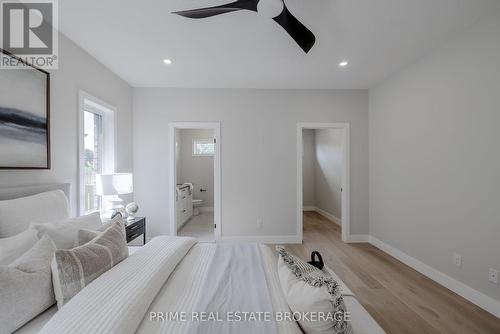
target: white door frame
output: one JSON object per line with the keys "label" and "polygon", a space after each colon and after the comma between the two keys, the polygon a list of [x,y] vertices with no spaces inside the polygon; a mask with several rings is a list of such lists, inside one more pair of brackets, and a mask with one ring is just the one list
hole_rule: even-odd
{"label": "white door frame", "polygon": [[221,167],[220,158],[221,154],[220,133],[220,122],[170,122],[169,126],[169,207],[170,234],[174,236],[177,235],[175,198],[176,196],[176,184],[175,143],[175,129],[212,129],[214,134],[215,144],[214,169],[214,208],[215,240],[220,242],[221,238]]}
{"label": "white door frame", "polygon": [[343,161],[341,181],[342,192],[341,197],[341,237],[343,242],[350,242],[350,173],[349,175],[350,167],[350,130],[349,123],[298,123],[297,128],[297,228],[298,228],[297,232],[301,240],[303,240],[303,168],[302,164],[303,156],[303,129],[343,129]]}

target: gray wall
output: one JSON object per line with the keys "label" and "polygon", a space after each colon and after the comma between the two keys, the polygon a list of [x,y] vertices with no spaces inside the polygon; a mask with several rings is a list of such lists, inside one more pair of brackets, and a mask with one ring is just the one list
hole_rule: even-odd
{"label": "gray wall", "polygon": [[[351,220],[352,232],[358,234],[368,233],[368,91],[288,90],[217,90],[134,88],[134,156],[135,198],[141,207],[141,213],[147,216],[150,236],[169,233],[168,210],[168,123],[174,121],[221,121],[222,211],[222,236],[296,236],[296,199],[297,195],[296,176],[296,136],[297,122],[349,122],[351,126]],[[263,220],[263,227],[259,228],[257,221],[260,216]]]}
{"label": "gray wall", "polygon": [[314,167],[315,177],[315,206],[320,209],[325,211],[340,219],[341,217],[341,187],[342,165],[342,152],[343,130],[335,129],[319,129],[315,131],[315,163]]}
{"label": "gray wall", "polygon": [[329,213],[337,218],[341,219],[341,187],[342,165],[342,141],[343,139],[342,130],[334,129],[304,129],[303,132],[303,193],[303,205],[316,207]]}
{"label": "gray wall", "polygon": [[303,206],[316,206],[315,189],[315,163],[316,159],[315,154],[315,130],[311,129],[303,129],[303,162],[302,166],[303,170]]}
{"label": "gray wall", "polygon": [[[370,90],[370,231],[373,236],[452,277],[500,301],[500,286],[488,282],[488,267],[500,269],[500,173],[500,69],[499,65],[500,45],[500,14],[486,20],[410,68]],[[453,251],[464,256],[461,269],[452,264]]]}
{"label": "gray wall", "polygon": [[78,130],[77,126],[78,114],[78,92],[80,88],[116,107],[118,111],[115,120],[116,130],[115,147],[116,151],[115,166],[117,171],[131,172],[133,167],[132,140],[132,88],[125,82],[64,36],[60,34],[59,45],[59,69],[51,71],[51,158],[52,166],[50,170],[14,171],[0,170],[0,187],[62,182],[71,183],[72,188],[71,203],[73,213],[76,213],[78,168],[78,155],[77,148]]}
{"label": "gray wall", "polygon": [[[181,143],[178,158],[179,165],[177,170],[181,172],[179,183],[194,183],[194,188],[193,199],[200,199],[204,200],[203,207],[213,207],[214,203],[214,158],[210,156],[192,156],[192,145],[193,139],[211,139],[214,137],[213,130],[209,129],[179,129],[175,131],[179,133]],[[202,188],[208,191],[205,192],[200,192],[201,187]]]}

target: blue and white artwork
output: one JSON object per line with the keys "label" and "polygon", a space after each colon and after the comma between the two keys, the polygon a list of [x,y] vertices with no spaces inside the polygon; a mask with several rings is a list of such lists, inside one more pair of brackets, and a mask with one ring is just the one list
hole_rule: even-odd
{"label": "blue and white artwork", "polygon": [[48,74],[33,68],[26,69],[0,69],[0,168],[17,169],[48,169],[50,165],[49,144],[49,113],[47,101]]}

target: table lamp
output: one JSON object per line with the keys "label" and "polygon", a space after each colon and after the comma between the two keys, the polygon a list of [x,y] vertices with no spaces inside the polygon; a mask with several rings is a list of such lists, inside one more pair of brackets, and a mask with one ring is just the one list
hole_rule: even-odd
{"label": "table lamp", "polygon": [[116,173],[112,174],[98,174],[96,178],[96,195],[107,197],[106,199],[109,203],[109,206],[111,210],[110,217],[116,212],[120,212],[124,215],[124,207],[122,203],[124,201],[118,196],[120,195],[129,194],[133,192],[133,177],[131,173]]}

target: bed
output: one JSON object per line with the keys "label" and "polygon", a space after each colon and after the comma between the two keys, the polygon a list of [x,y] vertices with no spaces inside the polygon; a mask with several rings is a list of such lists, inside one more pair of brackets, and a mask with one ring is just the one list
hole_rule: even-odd
{"label": "bed", "polygon": [[[291,313],[278,278],[276,251],[269,246],[254,244],[210,244],[198,243],[195,239],[184,237],[158,236],[142,247],[131,249],[129,257],[103,274],[88,285],[59,310],[54,305],[15,332],[20,334],[33,333],[239,333],[303,333],[295,321],[280,318],[275,315]],[[377,334],[384,332],[357,300],[353,293],[339,280],[347,309],[351,313],[353,333]],[[5,199],[29,195],[46,190],[60,189],[69,195],[69,185],[51,185],[47,187],[33,187],[0,189],[0,198]]]}

